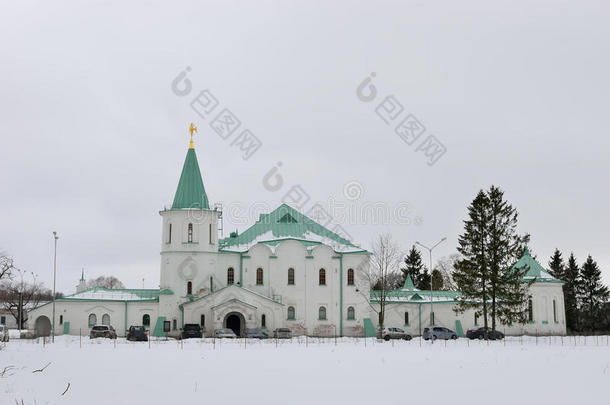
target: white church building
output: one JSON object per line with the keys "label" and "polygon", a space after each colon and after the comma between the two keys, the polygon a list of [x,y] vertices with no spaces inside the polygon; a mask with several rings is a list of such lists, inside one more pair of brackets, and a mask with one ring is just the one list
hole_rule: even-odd
{"label": "white church building", "polygon": [[[235,232],[225,238],[219,238],[220,210],[211,208],[204,187],[193,143],[191,139],[172,206],[159,212],[162,219],[160,280],[158,289],[106,289],[99,286],[88,290],[83,276],[75,293],[56,300],[55,334],[86,334],[94,324],[112,325],[121,337],[131,325],[145,325],[154,336],[165,336],[167,329],[176,334],[185,323],[199,323],[207,337],[217,328],[231,328],[239,335],[246,328],[261,328],[271,335],[274,328],[285,327],[292,329],[294,335],[333,336],[374,336],[378,318],[378,304],[369,289],[367,274],[370,253],[284,204],[267,214],[262,214],[257,222],[239,235]],[[457,316],[454,310],[460,292],[448,291],[421,291],[416,289],[408,278],[403,288],[389,294],[385,326],[405,328],[415,336],[431,323],[455,329],[462,337],[466,330],[481,324],[472,311]],[[530,323],[506,328],[507,333],[566,334],[562,282],[553,278],[527,252],[520,262],[529,266],[528,277],[536,277],[536,282],[531,286]],[[28,327],[39,335],[48,334],[51,328],[52,304],[48,303],[28,311]]]}

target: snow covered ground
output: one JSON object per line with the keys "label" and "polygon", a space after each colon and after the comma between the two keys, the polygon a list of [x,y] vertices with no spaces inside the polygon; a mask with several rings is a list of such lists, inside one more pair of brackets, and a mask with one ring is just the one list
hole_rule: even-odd
{"label": "snow covered ground", "polygon": [[539,404],[604,403],[610,382],[610,348],[607,337],[569,338],[509,338],[504,342],[456,341],[429,343],[415,339],[410,342],[379,342],[374,339],[328,339],[323,340],[299,338],[283,341],[206,340],[134,342],[82,338],[82,346],[77,336],[59,336],[54,344],[42,344],[42,340],[11,340],[0,352],[0,404],[61,404],[184,404],[188,403],[243,404],[271,403],[294,404],[402,404],[423,403],[472,404]]}

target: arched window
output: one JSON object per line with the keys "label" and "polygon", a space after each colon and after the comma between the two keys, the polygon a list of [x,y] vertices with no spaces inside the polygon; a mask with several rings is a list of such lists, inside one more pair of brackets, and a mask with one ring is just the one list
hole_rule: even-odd
{"label": "arched window", "polygon": [[173,330],[177,330],[177,320],[175,319],[173,319]]}
{"label": "arched window", "polygon": [[263,280],[264,282],[263,275],[263,270],[262,268],[258,268],[256,271],[256,284],[259,285],[263,285]]}
{"label": "arched window", "polygon": [[404,312],[404,322],[407,327],[409,324],[409,314],[408,312]]}
{"label": "arched window", "polygon": [[205,328],[205,315],[203,314],[201,314],[200,319],[200,326],[203,328]]}
{"label": "arched window", "polygon": [[60,315],[59,318],[59,324],[62,325],[63,323],[63,315]]}
{"label": "arched window", "polygon": [[234,284],[234,270],[231,266],[231,268],[228,268],[227,273],[227,285],[231,285]]}
{"label": "arched window", "polygon": [[293,306],[289,306],[287,310],[287,319],[290,320],[294,320],[295,318],[295,309]]}
{"label": "arched window", "polygon": [[209,244],[212,244],[212,224],[209,224]]}
{"label": "arched window", "polygon": [[193,241],[193,225],[194,224],[190,223],[188,225],[188,232],[187,241],[188,243],[192,243]]}
{"label": "arched window", "polygon": [[326,320],[326,308],[323,306],[322,305],[319,309],[319,319],[322,320]]}
{"label": "arched window", "polygon": [[347,308],[347,319],[350,320],[354,320],[355,318],[355,311],[354,307],[351,306]]}
{"label": "arched window", "polygon": [[267,315],[263,314],[261,316],[261,327],[264,328],[266,327],[266,316]]}
{"label": "arched window", "polygon": [[323,268],[319,270],[319,285],[326,285],[326,275],[325,268],[324,270]]}
{"label": "arched window", "polygon": [[477,326],[478,326],[478,321],[479,317],[478,314],[475,313],[474,318],[474,325]]}
{"label": "arched window", "polygon": [[110,316],[108,314],[104,314],[102,317],[102,325],[110,326]]}
{"label": "arched window", "polygon": [[187,283],[187,295],[192,295],[192,283],[193,282],[189,281]]}
{"label": "arched window", "polygon": [[553,299],[552,304],[553,302],[553,315],[554,323],[558,323],[557,310],[557,304],[556,299]]}
{"label": "arched window", "polygon": [[528,307],[527,311],[528,319],[529,322],[533,322],[534,321],[533,316],[533,301],[534,300],[530,299],[528,301]]}
{"label": "arched window", "polygon": [[97,318],[95,314],[90,314],[88,318],[88,323],[89,329],[97,324]]}
{"label": "arched window", "polygon": [[148,327],[150,326],[150,315],[148,314],[144,314],[142,320],[142,322],[143,326]]}
{"label": "arched window", "polygon": [[168,244],[171,243],[172,233],[172,224],[170,223],[168,227],[168,235],[167,242]]}
{"label": "arched window", "polygon": [[293,268],[289,268],[288,271],[288,285],[294,285],[295,283],[295,273]]}
{"label": "arched window", "polygon": [[354,270],[350,268],[347,272],[347,285],[354,285]]}

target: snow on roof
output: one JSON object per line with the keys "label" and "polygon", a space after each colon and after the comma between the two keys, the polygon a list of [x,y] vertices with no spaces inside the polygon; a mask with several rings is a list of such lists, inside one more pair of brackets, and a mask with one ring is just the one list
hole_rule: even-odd
{"label": "snow on roof", "polygon": [[67,296],[56,301],[74,301],[85,300],[89,301],[93,300],[98,301],[135,301],[154,300],[158,299],[159,295],[169,294],[173,293],[169,290],[149,289],[110,289],[102,287],[94,287],[94,288]]}

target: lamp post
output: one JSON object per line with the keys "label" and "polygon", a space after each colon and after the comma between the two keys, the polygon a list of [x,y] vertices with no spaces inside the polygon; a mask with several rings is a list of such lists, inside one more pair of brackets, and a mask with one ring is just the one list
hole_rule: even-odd
{"label": "lamp post", "polygon": [[433,301],[433,297],[432,274],[432,250],[438,246],[441,243],[447,239],[444,236],[441,240],[431,247],[431,248],[424,245],[417,241],[416,240],[416,244],[424,248],[429,251],[430,271],[430,302],[431,306],[430,321],[432,327],[434,323]]}
{"label": "lamp post", "polygon": [[53,286],[52,309],[52,342],[54,342],[55,328],[55,306],[56,284],[56,268],[57,248],[57,244],[58,236],[56,231],[53,231],[54,241],[54,256],[53,279]]}

